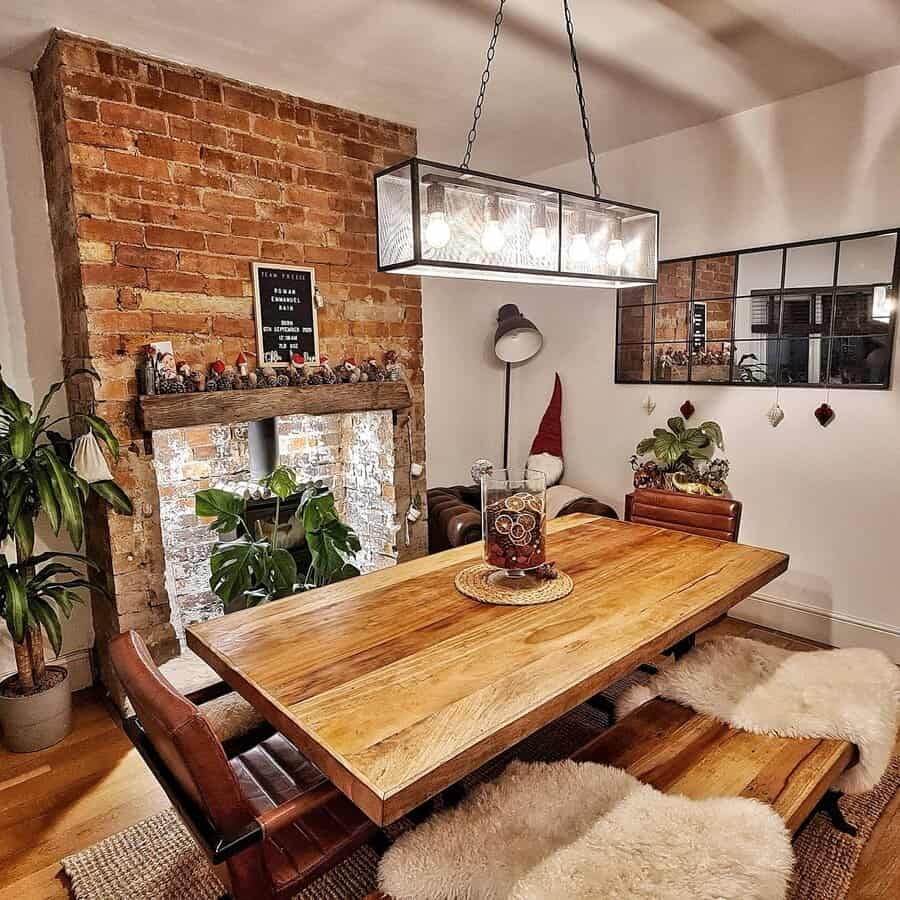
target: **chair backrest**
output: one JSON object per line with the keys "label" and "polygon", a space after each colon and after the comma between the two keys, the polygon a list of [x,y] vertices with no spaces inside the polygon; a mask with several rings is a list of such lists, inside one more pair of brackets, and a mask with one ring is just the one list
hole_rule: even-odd
{"label": "chair backrest", "polygon": [[110,653],[113,666],[134,708],[138,720],[157,755],[181,788],[216,829],[225,834],[236,834],[253,822],[253,813],[242,792],[220,742],[200,710],[177,691],[158,669],[143,641],[137,633],[129,631],[114,638],[110,644]]}
{"label": "chair backrest", "polygon": [[626,495],[625,514],[626,521],[655,526],[733,542],[738,540],[742,508],[742,503],[732,499],[693,495],[677,492],[642,488]]}

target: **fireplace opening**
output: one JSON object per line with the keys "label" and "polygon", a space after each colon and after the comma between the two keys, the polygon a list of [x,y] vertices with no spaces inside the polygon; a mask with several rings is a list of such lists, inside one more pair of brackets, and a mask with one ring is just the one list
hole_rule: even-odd
{"label": "fireplace opening", "polygon": [[[378,411],[316,415],[300,414],[259,421],[158,430],[153,433],[154,463],[160,503],[160,521],[171,622],[183,650],[185,626],[230,612],[210,589],[210,558],[217,537],[209,528],[209,523],[196,517],[195,498],[196,491],[212,487],[236,492],[245,498],[248,526],[253,538],[270,536],[275,524],[275,502],[258,483],[279,464],[293,468],[299,485],[319,480],[333,492],[341,518],[356,531],[363,546],[354,561],[363,574],[397,563],[398,504],[394,485],[396,461],[392,412]],[[278,518],[279,543],[294,555],[301,578],[310,566],[302,525],[294,516],[301,498],[296,494],[282,501]]]}

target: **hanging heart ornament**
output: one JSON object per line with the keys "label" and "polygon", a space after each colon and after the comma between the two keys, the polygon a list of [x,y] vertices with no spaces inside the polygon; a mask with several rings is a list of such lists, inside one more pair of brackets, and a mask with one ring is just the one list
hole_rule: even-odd
{"label": "hanging heart ornament", "polygon": [[689,420],[695,411],[695,407],[693,405],[690,400],[687,400],[681,405],[680,410],[685,420]]}
{"label": "hanging heart ornament", "polygon": [[646,398],[642,403],[642,407],[648,416],[652,414],[656,407],[655,401],[653,401],[652,397],[648,394]]}
{"label": "hanging heart ornament", "polygon": [[833,410],[828,403],[823,402],[814,412],[815,417],[821,426],[826,427],[831,422],[835,415]]}
{"label": "hanging heart ornament", "polygon": [[770,408],[767,413],[767,417],[772,427],[774,428],[778,426],[784,418],[785,414],[779,403],[776,401]]}

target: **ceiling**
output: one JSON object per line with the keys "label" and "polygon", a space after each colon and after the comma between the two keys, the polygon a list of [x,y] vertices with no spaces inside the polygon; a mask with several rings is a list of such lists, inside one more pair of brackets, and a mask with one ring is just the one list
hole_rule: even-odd
{"label": "ceiling", "polygon": [[[28,69],[36,62],[50,29],[55,26],[247,81],[418,126],[422,155],[454,163],[461,159],[496,7],[494,0],[148,0],[124,4],[93,0],[0,0],[0,66]],[[571,0],[595,148],[598,152],[689,126],[900,63],[900,2],[893,0],[820,0],[790,3],[783,0]],[[560,0],[508,0],[472,167],[524,176],[579,157],[583,148]]]}

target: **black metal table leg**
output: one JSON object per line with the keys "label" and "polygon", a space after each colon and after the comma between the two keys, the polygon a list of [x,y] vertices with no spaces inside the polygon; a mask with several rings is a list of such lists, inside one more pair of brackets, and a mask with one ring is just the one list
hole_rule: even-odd
{"label": "black metal table leg", "polygon": [[461,781],[442,791],[442,796],[444,807],[449,808],[457,805],[466,797],[466,790]]}
{"label": "black metal table leg", "polygon": [[384,830],[379,830],[371,839],[369,843],[379,858],[382,857],[393,844],[393,840]]}
{"label": "black metal table leg", "polygon": [[841,832],[853,836],[857,836],[858,832],[857,828],[848,822],[839,806],[839,800],[842,795],[840,791],[828,790],[819,803],[819,809],[827,815],[836,829]]}
{"label": "black metal table leg", "polygon": [[663,651],[663,655],[672,655],[677,662],[680,659],[695,647],[696,639],[696,634],[691,634],[671,647]]}

